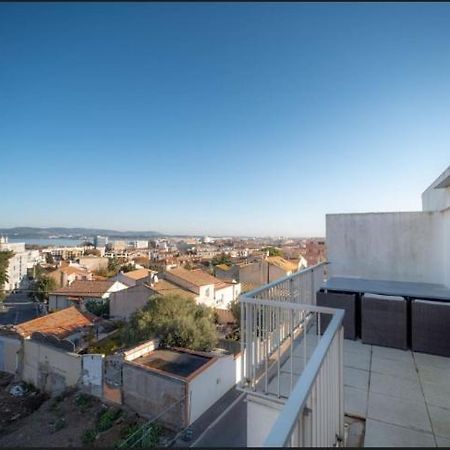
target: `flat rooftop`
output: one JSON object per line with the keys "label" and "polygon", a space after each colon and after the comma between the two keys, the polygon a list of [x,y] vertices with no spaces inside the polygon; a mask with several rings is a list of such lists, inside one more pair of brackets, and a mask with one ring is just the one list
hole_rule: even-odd
{"label": "flat rooftop", "polygon": [[134,363],[178,376],[187,377],[209,362],[213,358],[206,356],[185,352],[181,350],[167,349],[157,349],[149,353],[134,360],[133,363]]}

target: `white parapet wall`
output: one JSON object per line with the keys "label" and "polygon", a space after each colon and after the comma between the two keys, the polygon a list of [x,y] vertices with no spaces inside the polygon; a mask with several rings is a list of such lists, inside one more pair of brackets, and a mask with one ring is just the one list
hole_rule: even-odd
{"label": "white parapet wall", "polygon": [[327,256],[330,263],[328,270],[331,277],[357,277],[401,281],[437,283],[450,287],[450,166],[422,193],[422,211],[412,212],[367,213],[357,214],[330,214],[326,216]]}
{"label": "white parapet wall", "polygon": [[423,282],[447,284],[448,280],[447,276],[445,243],[447,221],[443,212],[394,212],[392,213],[333,214],[326,215],[326,234],[327,256],[330,264],[328,268],[330,276],[355,277],[400,281]]}

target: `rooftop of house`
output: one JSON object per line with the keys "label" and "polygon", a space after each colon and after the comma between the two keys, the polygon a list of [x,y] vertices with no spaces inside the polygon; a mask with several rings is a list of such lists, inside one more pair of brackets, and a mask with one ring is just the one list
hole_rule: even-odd
{"label": "rooftop of house", "polygon": [[168,272],[175,276],[196,286],[201,287],[199,286],[222,284],[222,280],[215,277],[200,269],[192,270],[188,270],[180,267],[178,268],[172,269]]}
{"label": "rooftop of house", "polygon": [[145,278],[147,278],[151,273],[152,272],[148,269],[142,268],[144,269],[139,269],[123,273],[122,275],[133,280],[139,280]]}
{"label": "rooftop of house", "polygon": [[75,280],[70,286],[61,288],[50,293],[56,295],[83,296],[97,297],[101,298],[104,294],[108,292],[110,288],[114,285],[115,281],[107,280],[97,280],[93,281],[81,280]]}
{"label": "rooftop of house", "polygon": [[231,269],[231,267],[226,264],[219,264],[215,266],[217,267],[215,268],[218,268],[222,270],[227,271]]}
{"label": "rooftop of house", "polygon": [[196,294],[164,279],[160,279],[156,282],[151,284],[149,288],[158,294],[162,295],[175,294],[192,297],[192,298],[196,296]]}
{"label": "rooftop of house", "polygon": [[266,259],[269,263],[274,265],[287,272],[294,272],[298,270],[298,262],[296,263],[287,260],[279,256],[271,256]]}
{"label": "rooftop of house", "polygon": [[20,324],[15,326],[14,329],[18,334],[25,338],[29,337],[35,332],[40,332],[44,334],[49,334],[57,337],[61,339],[71,335],[78,330],[84,327],[91,326],[97,319],[95,316],[87,312],[82,312],[73,306]]}
{"label": "rooftop of house", "polygon": [[214,358],[200,352],[194,352],[184,349],[157,349],[132,361],[133,363],[173,375],[185,378],[189,377],[194,374],[201,368],[211,361]]}

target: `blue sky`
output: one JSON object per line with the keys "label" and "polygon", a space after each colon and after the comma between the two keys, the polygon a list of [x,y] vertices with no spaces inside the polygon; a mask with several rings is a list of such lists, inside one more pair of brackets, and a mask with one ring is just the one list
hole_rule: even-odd
{"label": "blue sky", "polygon": [[420,209],[420,193],[450,164],[450,4],[247,4],[243,3],[191,4],[113,3],[7,4],[0,4],[0,166],[2,177],[0,226],[80,226],[179,233],[311,236],[325,234],[325,213],[412,210]]}

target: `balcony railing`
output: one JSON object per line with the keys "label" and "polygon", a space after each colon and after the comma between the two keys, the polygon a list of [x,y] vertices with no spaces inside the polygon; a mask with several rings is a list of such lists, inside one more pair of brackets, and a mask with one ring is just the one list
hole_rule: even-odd
{"label": "balcony railing", "polygon": [[343,331],[342,327],[343,311],[315,306],[315,295],[325,277],[326,263],[322,263],[259,288],[241,296],[241,335],[243,380],[240,387],[251,395],[271,400],[283,406],[264,444],[268,446],[334,446],[343,438]]}

